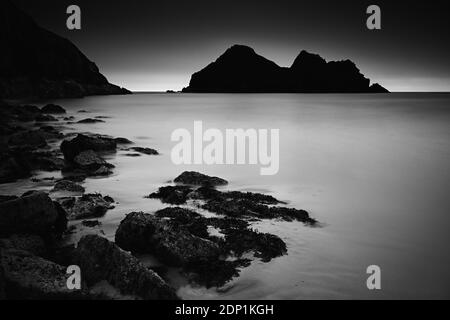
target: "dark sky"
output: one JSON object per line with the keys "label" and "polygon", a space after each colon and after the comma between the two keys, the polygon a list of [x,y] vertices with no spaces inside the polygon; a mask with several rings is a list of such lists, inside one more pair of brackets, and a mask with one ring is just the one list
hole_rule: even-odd
{"label": "dark sky", "polygon": [[[252,46],[255,51],[282,66],[290,66],[298,53],[303,49],[320,54],[328,60],[352,59],[366,76],[393,91],[450,91],[450,1],[421,1],[420,5],[412,1],[325,1],[321,0],[305,1],[244,1],[228,1],[202,0],[178,1],[129,0],[125,1],[99,0],[43,0],[37,1],[13,0],[13,2],[28,13],[42,26],[70,39],[92,60],[96,63],[111,82],[124,86],[132,90],[155,91],[170,89],[180,89],[188,84],[191,74],[214,60],[230,46],[237,43]],[[82,30],[70,31],[66,29],[66,8],[71,4],[80,5],[82,13]],[[366,7],[374,3],[381,7],[382,30],[371,31],[366,28]]]}

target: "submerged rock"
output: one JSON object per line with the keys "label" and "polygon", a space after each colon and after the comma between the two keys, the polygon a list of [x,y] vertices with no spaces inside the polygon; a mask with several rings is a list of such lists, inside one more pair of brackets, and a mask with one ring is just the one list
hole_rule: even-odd
{"label": "submerged rock", "polygon": [[218,177],[214,177],[192,171],[186,171],[184,172],[174,179],[174,182],[178,183],[194,185],[201,185],[214,186],[225,185],[229,183],[225,180]]}
{"label": "submerged rock", "polygon": [[129,294],[136,295],[144,299],[167,299],[174,300],[178,299],[174,290],[170,287],[154,272],[146,267],[135,257],[119,248],[118,246],[104,238],[94,235],[89,235],[83,237],[78,244],[75,254],[75,261],[83,271],[84,278],[90,286],[100,281],[105,280],[124,294]]}
{"label": "submerged rock", "polygon": [[25,233],[41,235],[45,238],[51,236],[59,237],[65,231],[67,224],[65,212],[60,210],[46,194],[42,192],[31,192],[19,198],[0,203],[0,236],[6,236],[18,233]]}
{"label": "submerged rock", "polygon": [[58,105],[54,104],[47,104],[41,108],[41,112],[43,113],[50,114],[62,114],[66,113],[66,110],[62,107]]}
{"label": "submerged rock", "polygon": [[58,202],[67,213],[68,220],[74,220],[92,218],[100,217],[104,215],[108,210],[113,208],[112,202],[110,198],[106,198],[99,194],[85,194],[80,197],[73,197],[61,198],[57,200]]}

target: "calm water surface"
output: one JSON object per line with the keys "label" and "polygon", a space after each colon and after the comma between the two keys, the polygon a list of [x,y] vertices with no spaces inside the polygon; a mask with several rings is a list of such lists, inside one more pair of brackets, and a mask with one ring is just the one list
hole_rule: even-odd
{"label": "calm water surface", "polygon": [[[269,299],[450,298],[450,196],[450,95],[442,94],[334,95],[283,95],[136,94],[128,96],[112,96],[56,101],[78,119],[97,116],[108,116],[106,123],[67,125],[66,132],[86,131],[130,138],[138,146],[151,147],[161,151],[161,156],[126,157],[122,150],[107,160],[117,166],[112,176],[101,179],[87,179],[84,185],[88,191],[111,195],[120,204],[100,219],[106,236],[113,240],[117,225],[126,213],[138,210],[152,212],[165,206],[158,201],[143,197],[187,169],[222,177],[230,181],[228,189],[269,193],[294,207],[306,209],[323,224],[321,228],[311,228],[296,222],[267,221],[255,223],[253,228],[279,235],[287,244],[289,254],[266,263],[256,261],[241,271],[241,275],[219,290],[193,287],[174,276],[172,281],[178,288],[179,295],[186,299]],[[194,120],[202,120],[204,128],[280,128],[280,170],[276,176],[259,176],[259,166],[235,165],[229,166],[177,166],[171,163],[170,152],[173,145],[169,137],[176,128],[186,128],[192,132]],[[366,289],[366,267],[373,264],[380,265],[382,273],[382,290],[375,292]],[[27,180],[0,186],[0,193],[16,193],[39,187]],[[77,113],[82,108],[90,113]],[[55,172],[45,176],[57,176]]]}

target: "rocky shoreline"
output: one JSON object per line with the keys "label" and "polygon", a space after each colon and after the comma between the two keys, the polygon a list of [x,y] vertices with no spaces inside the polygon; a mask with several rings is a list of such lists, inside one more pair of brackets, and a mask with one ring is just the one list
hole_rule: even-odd
{"label": "rocky shoreline", "polygon": [[[113,173],[115,167],[104,159],[104,155],[114,153],[118,150],[130,151],[130,156],[157,156],[158,150],[130,145],[134,143],[126,138],[104,136],[93,133],[63,134],[63,125],[71,126],[75,117],[67,114],[63,107],[52,104],[39,108],[31,105],[15,106],[4,104],[0,106],[0,183],[9,183],[21,179],[32,179],[36,171],[60,171],[62,178],[50,180],[54,187],[49,192],[31,191],[21,195],[0,195],[0,299],[179,299],[167,273],[167,268],[176,268],[193,286],[220,287],[235,277],[256,258],[265,263],[288,253],[287,245],[279,236],[251,229],[252,221],[272,219],[303,223],[310,227],[318,224],[306,211],[287,207],[283,202],[269,195],[236,191],[221,191],[216,187],[227,185],[228,181],[219,177],[212,177],[196,172],[183,172],[170,183],[150,192],[145,198],[158,199],[168,206],[155,212],[131,212],[124,217],[117,229],[113,243],[100,234],[83,236],[76,245],[65,245],[63,238],[75,231],[67,225],[69,221],[75,221],[87,228],[96,228],[101,224],[96,218],[102,217],[117,204],[107,195],[86,193],[82,183],[88,177],[104,177]],[[81,290],[72,290],[67,287],[67,266],[79,265],[82,276]],[[146,266],[136,257],[142,254],[150,254],[163,263],[164,267],[152,269]],[[213,216],[200,214],[206,210]],[[91,124],[97,121],[84,121]]]}

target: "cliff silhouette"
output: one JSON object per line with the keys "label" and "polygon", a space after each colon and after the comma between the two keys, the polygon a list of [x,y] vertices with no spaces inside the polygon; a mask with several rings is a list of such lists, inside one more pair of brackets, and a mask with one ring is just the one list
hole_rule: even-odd
{"label": "cliff silhouette", "polygon": [[42,28],[35,23],[32,18],[20,10],[9,1],[5,0],[0,4],[0,39],[2,46],[0,53],[0,98],[13,98],[28,97],[51,98],[78,97],[89,95],[114,94],[124,94],[131,92],[112,84],[100,73],[98,67],[91,61],[70,41]]}
{"label": "cliff silhouette", "polygon": [[234,45],[223,53],[216,61],[211,63],[203,69],[193,74],[188,87],[183,88],[183,92],[213,93],[384,93],[389,91],[377,83],[371,85],[369,80],[363,75],[353,62],[349,60],[328,62],[317,54],[313,54],[302,50],[289,68],[279,66],[273,62],[257,54],[252,48],[242,45]]}

